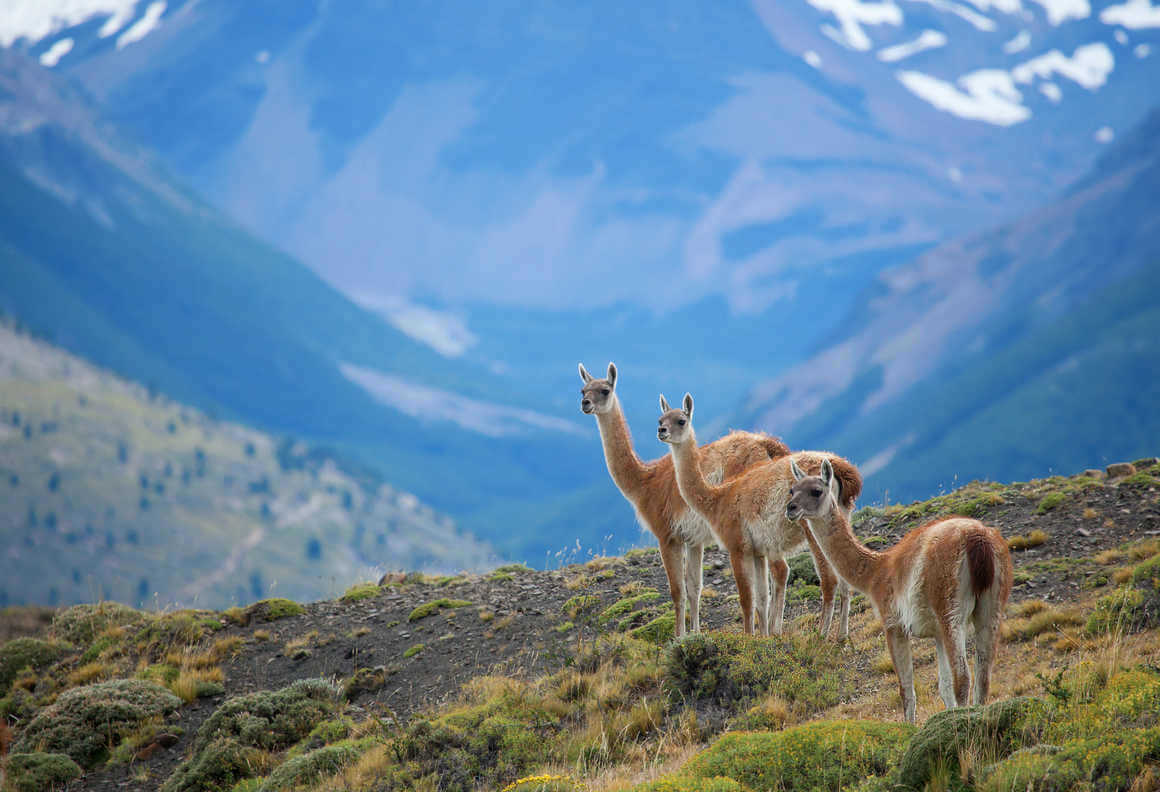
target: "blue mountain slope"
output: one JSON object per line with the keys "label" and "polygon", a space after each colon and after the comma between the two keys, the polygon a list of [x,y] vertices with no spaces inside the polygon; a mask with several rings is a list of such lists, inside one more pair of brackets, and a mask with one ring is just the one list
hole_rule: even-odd
{"label": "blue mountain slope", "polygon": [[[1019,479],[1152,453],[1160,440],[1157,379],[1160,349],[1153,341],[1160,333],[1160,231],[1153,200],[1160,190],[1160,157],[1154,144],[1160,131],[1159,110],[1107,154],[1092,171],[1056,202],[1006,227],[930,251],[913,264],[885,273],[843,322],[843,333],[813,357],[752,393],[745,416],[768,428],[781,428],[793,444],[832,447],[865,465],[870,496],[888,490],[892,499],[910,499],[971,478]],[[827,361],[852,360],[849,376],[825,381]]]}

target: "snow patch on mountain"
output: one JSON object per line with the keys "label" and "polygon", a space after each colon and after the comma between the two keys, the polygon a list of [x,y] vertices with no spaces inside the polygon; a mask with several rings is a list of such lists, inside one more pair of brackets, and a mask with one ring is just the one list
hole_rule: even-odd
{"label": "snow patch on mountain", "polygon": [[118,38],[116,45],[118,49],[141,40],[156,28],[168,5],[162,0],[157,0],[148,6],[144,15],[122,34]]}
{"label": "snow patch on mountain", "polygon": [[41,54],[39,58],[40,63],[46,67],[50,68],[56,66],[65,55],[72,50],[75,43],[73,39],[66,37],[53,43],[50,48]]}
{"label": "snow patch on mountain", "polygon": [[[899,71],[896,77],[913,93],[939,109],[963,118],[982,121],[1000,126],[1007,126],[1027,120],[1033,114],[1022,102],[1023,98],[1015,83],[1030,85],[1037,78],[1046,80],[1058,74],[1093,92],[1104,85],[1115,64],[1115,59],[1109,47],[1101,42],[1079,46],[1070,58],[1056,49],[1018,65],[1009,72],[1001,69],[980,69],[960,77],[956,84],[917,71]],[[1039,88],[1050,101],[1057,102],[1062,95],[1057,86]]]}
{"label": "snow patch on mountain", "polygon": [[926,29],[917,38],[912,41],[884,48],[877,53],[878,60],[885,62],[896,62],[926,50],[933,49],[945,46],[948,40],[946,35],[938,31]]}
{"label": "snow patch on mountain", "polygon": [[1108,76],[1114,70],[1115,60],[1109,47],[1101,41],[1078,47],[1069,59],[1058,50],[1053,50],[1015,67],[1012,71],[1013,78],[1019,83],[1028,84],[1037,76],[1043,79],[1048,79],[1057,74],[1073,81],[1090,91],[1094,91],[1105,84]]}
{"label": "snow patch on mountain", "polygon": [[939,109],[963,118],[982,121],[1001,126],[1008,126],[1031,118],[1031,111],[1022,104],[1022,96],[1009,72],[999,69],[981,69],[959,78],[957,85],[917,71],[899,71],[897,77],[910,91]]}
{"label": "snow patch on mountain", "polygon": [[450,313],[436,310],[395,296],[383,297],[356,297],[356,301],[386,318],[397,329],[412,338],[427,345],[446,358],[458,358],[478,343],[478,337],[470,331],[463,318]]}
{"label": "snow patch on mountain", "polygon": [[807,0],[811,5],[820,11],[833,14],[840,26],[840,30],[828,24],[822,26],[822,32],[837,42],[857,51],[868,51],[873,44],[862,26],[889,24],[897,27],[903,23],[903,15],[900,8],[891,0],[884,0],[880,2],[866,2],[866,0]]}
{"label": "snow patch on mountain", "polygon": [[113,35],[132,19],[137,0],[5,0],[0,18],[0,46],[7,47],[22,38],[34,43],[65,29],[82,23],[94,17],[103,16],[109,17],[99,31],[98,35],[103,38]]}
{"label": "snow patch on mountain", "polygon": [[1107,6],[1100,14],[1100,20],[1109,25],[1120,25],[1126,28],[1135,29],[1156,28],[1160,27],[1160,5],[1153,5],[1151,0],[1129,0],[1122,4]]}
{"label": "snow patch on mountain", "polygon": [[455,393],[417,384],[399,377],[343,362],[339,367],[346,378],[363,388],[378,402],[421,420],[451,422],[464,429],[490,437],[500,437],[527,433],[534,430],[560,431],[583,436],[585,431],[572,422],[528,410],[474,400]]}

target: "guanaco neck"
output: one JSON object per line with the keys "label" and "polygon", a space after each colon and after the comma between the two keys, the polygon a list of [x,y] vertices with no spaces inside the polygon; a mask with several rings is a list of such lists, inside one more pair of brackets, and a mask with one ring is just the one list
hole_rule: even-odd
{"label": "guanaco neck", "polygon": [[614,394],[612,408],[606,412],[596,414],[597,421],[607,466],[614,483],[626,496],[637,494],[643,485],[647,466],[635,453],[630,432],[618,400]]}
{"label": "guanaco neck", "polygon": [[[853,533],[848,519],[837,504],[832,504],[827,517],[808,519],[811,531],[835,571],[854,588],[869,595],[875,581],[879,579],[884,570],[886,559],[885,554],[871,550],[859,541]],[[824,520],[829,523],[829,530],[818,530],[813,527]]]}
{"label": "guanaco neck", "polygon": [[683,499],[700,514],[707,519],[717,502],[717,488],[709,484],[703,476],[695,433],[690,425],[686,442],[672,444],[671,449],[678,486]]}

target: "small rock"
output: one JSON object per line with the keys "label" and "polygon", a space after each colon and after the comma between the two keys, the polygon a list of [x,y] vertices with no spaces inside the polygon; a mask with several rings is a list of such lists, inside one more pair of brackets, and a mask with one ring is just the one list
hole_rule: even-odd
{"label": "small rock", "polygon": [[1127,476],[1134,474],[1137,470],[1132,463],[1113,463],[1106,467],[1107,474],[1109,478],[1115,478]]}
{"label": "small rock", "polygon": [[1081,527],[1081,528],[1077,529],[1076,533],[1081,536],[1086,537],[1091,537],[1091,532],[1086,529]]}

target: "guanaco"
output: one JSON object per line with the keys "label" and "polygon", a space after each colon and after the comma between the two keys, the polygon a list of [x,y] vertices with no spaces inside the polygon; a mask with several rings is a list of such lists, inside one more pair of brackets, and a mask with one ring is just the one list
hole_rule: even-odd
{"label": "guanaco", "polygon": [[[867,595],[883,625],[887,644],[898,679],[904,714],[908,722],[916,721],[911,637],[933,637],[936,643],[939,692],[947,708],[968,704],[984,704],[989,693],[990,677],[999,640],[1001,616],[1011,590],[1013,569],[1010,552],[999,531],[972,518],[952,517],[936,520],[911,530],[894,546],[878,553],[859,542],[851,530],[848,513],[839,507],[843,484],[828,461],[823,462],[820,475],[809,475],[791,461],[794,482],[786,509],[786,518],[807,520],[809,530],[838,574],[856,589]],[[973,687],[967,672],[967,624],[974,628],[976,649]]]}
{"label": "guanaco", "polygon": [[[616,393],[617,368],[609,362],[606,378],[595,379],[580,363],[579,372],[583,382],[581,411],[596,417],[608,469],[613,481],[635,510],[638,519],[657,539],[675,611],[675,635],[680,639],[686,632],[686,612],[693,632],[700,632],[700,601],[703,579],[702,569],[704,548],[717,543],[708,524],[686,505],[678,489],[672,460],[668,455],[650,462],[641,461],[634,450],[631,435]],[[735,476],[752,466],[789,453],[788,448],[778,439],[761,433],[733,432],[696,450],[707,475],[717,481]]]}
{"label": "guanaco", "polygon": [[[754,633],[754,613],[756,609],[758,631],[765,634],[782,632],[788,569],[783,559],[808,549],[813,557],[823,595],[821,631],[828,634],[833,618],[835,589],[841,600],[839,639],[848,636],[849,610],[849,590],[840,581],[801,523],[786,518],[785,507],[793,479],[788,456],[771,459],[719,484],[708,480],[698,454],[692,420],[694,399],[686,392],[681,408],[672,409],[662,394],[660,401],[662,414],[658,422],[658,439],[670,445],[680,493],[689,506],[706,520],[729,553],[740,600],[743,628],[748,633]],[[823,452],[796,452],[791,457],[810,469],[819,470],[823,460],[831,460],[846,483],[842,508],[850,511],[861,488],[861,476],[848,460]],[[764,571],[767,567],[773,572],[774,588],[771,607],[769,581]]]}

